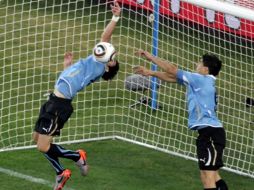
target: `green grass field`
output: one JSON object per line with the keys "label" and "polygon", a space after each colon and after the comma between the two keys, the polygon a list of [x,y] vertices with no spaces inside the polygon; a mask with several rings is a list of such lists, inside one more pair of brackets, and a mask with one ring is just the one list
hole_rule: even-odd
{"label": "green grass field", "polygon": [[[110,11],[105,12],[105,5],[96,6],[97,0],[90,9],[91,1],[61,0],[32,1],[28,0],[2,0],[0,6],[0,149],[34,145],[31,136],[40,106],[46,99],[42,94],[53,88],[55,79],[61,70],[64,52],[73,50],[76,60],[89,54],[93,46],[99,39],[104,26],[111,17]],[[74,99],[73,104],[75,111],[70,120],[63,130],[62,136],[55,142],[76,140],[117,135],[126,138],[185,155],[195,157],[195,133],[187,129],[187,114],[185,109],[184,88],[168,84],[160,88],[159,97],[159,104],[164,108],[156,112],[145,106],[137,106],[135,110],[127,107],[140,97],[140,93],[128,92],[124,87],[124,79],[132,73],[132,66],[138,64],[150,66],[150,64],[134,56],[135,49],[144,48],[150,51],[152,42],[152,29],[145,17],[139,15],[148,13],[137,11],[128,11],[127,6],[112,39],[119,53],[118,58],[122,64],[117,79],[109,83],[104,81],[91,85]],[[193,27],[164,19],[160,25],[159,56],[178,64],[180,68],[194,70],[194,64],[202,54],[208,51],[219,54],[224,63],[223,70],[218,81],[220,99],[218,113],[227,132],[228,140],[227,147],[225,151],[225,162],[227,167],[253,174],[254,169],[253,142],[254,133],[253,126],[250,122],[253,118],[253,112],[250,108],[246,108],[244,102],[246,97],[252,94],[254,73],[253,46],[242,46],[241,44],[202,32]],[[86,178],[79,177],[71,162],[64,161],[65,165],[74,171],[72,179],[67,186],[74,189],[109,190],[119,189],[134,190],[148,189],[159,190],[187,189],[194,190],[202,189],[196,163],[155,151],[119,141],[102,141],[66,146],[72,149],[83,147],[88,151],[91,168],[91,174]],[[54,183],[54,173],[42,155],[35,150],[25,150],[0,153],[0,167],[49,181]],[[27,189],[52,189],[48,186],[30,182],[19,178],[10,176],[0,172],[0,190]],[[254,190],[254,180],[230,173],[222,172],[228,182],[231,190]]]}
{"label": "green grass field", "polygon": [[[177,190],[181,189],[190,190],[201,190],[202,186],[199,179],[199,173],[197,169],[197,163],[146,148],[116,140],[105,141],[68,145],[67,148],[74,149],[83,148],[87,150],[88,154],[88,161],[90,165],[90,174],[86,177],[80,177],[78,168],[70,161],[66,160],[62,160],[63,165],[72,170],[72,176],[66,187],[76,190],[164,190]],[[0,167],[7,168],[13,171],[34,177],[43,179],[53,183],[55,178],[53,170],[45,160],[44,156],[34,149],[1,153]],[[43,185],[27,181],[14,176],[9,176],[0,172],[0,189],[12,190],[16,189],[33,190],[50,190],[49,184]],[[221,173],[229,185],[229,190],[253,190],[254,184],[253,179],[233,174],[228,172],[222,171]]]}

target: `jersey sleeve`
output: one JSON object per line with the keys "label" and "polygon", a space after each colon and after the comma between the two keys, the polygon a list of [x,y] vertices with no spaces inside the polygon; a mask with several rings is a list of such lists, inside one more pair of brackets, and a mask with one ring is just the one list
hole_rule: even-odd
{"label": "jersey sleeve", "polygon": [[182,85],[189,86],[187,85],[194,86],[195,86],[196,81],[195,79],[195,75],[193,73],[181,70],[178,70],[177,73],[177,77],[176,75],[177,80],[177,84],[178,83]]}

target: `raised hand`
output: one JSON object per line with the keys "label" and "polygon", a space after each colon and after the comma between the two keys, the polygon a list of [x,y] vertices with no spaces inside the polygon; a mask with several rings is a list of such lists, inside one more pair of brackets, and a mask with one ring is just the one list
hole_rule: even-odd
{"label": "raised hand", "polygon": [[141,49],[137,51],[136,54],[137,55],[143,57],[144,57],[148,60],[152,60],[153,56],[154,55],[152,55],[148,52]]}
{"label": "raised hand", "polygon": [[64,69],[68,67],[72,64],[73,58],[73,53],[71,52],[66,52],[64,56]]}
{"label": "raised hand", "polygon": [[113,5],[109,5],[111,6],[111,8],[113,15],[118,16],[120,16],[121,12],[121,8],[118,2],[116,1],[115,0]]}
{"label": "raised hand", "polygon": [[142,66],[136,66],[132,68],[134,69],[133,70],[135,74],[139,74],[145,76],[150,76],[151,75],[151,71],[146,68]]}

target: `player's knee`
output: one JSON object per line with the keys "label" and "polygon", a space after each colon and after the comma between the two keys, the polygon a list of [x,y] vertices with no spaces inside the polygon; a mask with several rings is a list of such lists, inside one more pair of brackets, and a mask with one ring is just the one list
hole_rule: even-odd
{"label": "player's knee", "polygon": [[37,149],[41,152],[45,153],[48,152],[49,148],[49,145],[40,143],[37,143]]}
{"label": "player's knee", "polygon": [[35,143],[37,143],[38,139],[38,135],[35,131],[34,133],[33,131],[32,138]]}

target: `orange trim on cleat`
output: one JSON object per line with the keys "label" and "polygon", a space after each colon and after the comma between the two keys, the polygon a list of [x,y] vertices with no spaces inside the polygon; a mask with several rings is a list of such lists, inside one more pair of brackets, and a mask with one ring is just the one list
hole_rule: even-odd
{"label": "orange trim on cleat", "polygon": [[84,162],[84,166],[86,163],[86,158],[87,160],[86,152],[83,150],[78,150],[78,151],[80,155],[80,160],[81,158]]}
{"label": "orange trim on cleat", "polygon": [[62,190],[64,186],[67,181],[71,176],[71,171],[69,169],[65,169],[62,173],[63,174],[58,175],[56,178],[56,182],[54,190]]}
{"label": "orange trim on cleat", "polygon": [[78,154],[79,152],[80,158],[76,163],[76,164],[80,169],[81,175],[86,176],[88,173],[87,157],[87,155],[85,151],[83,150],[77,150]]}

